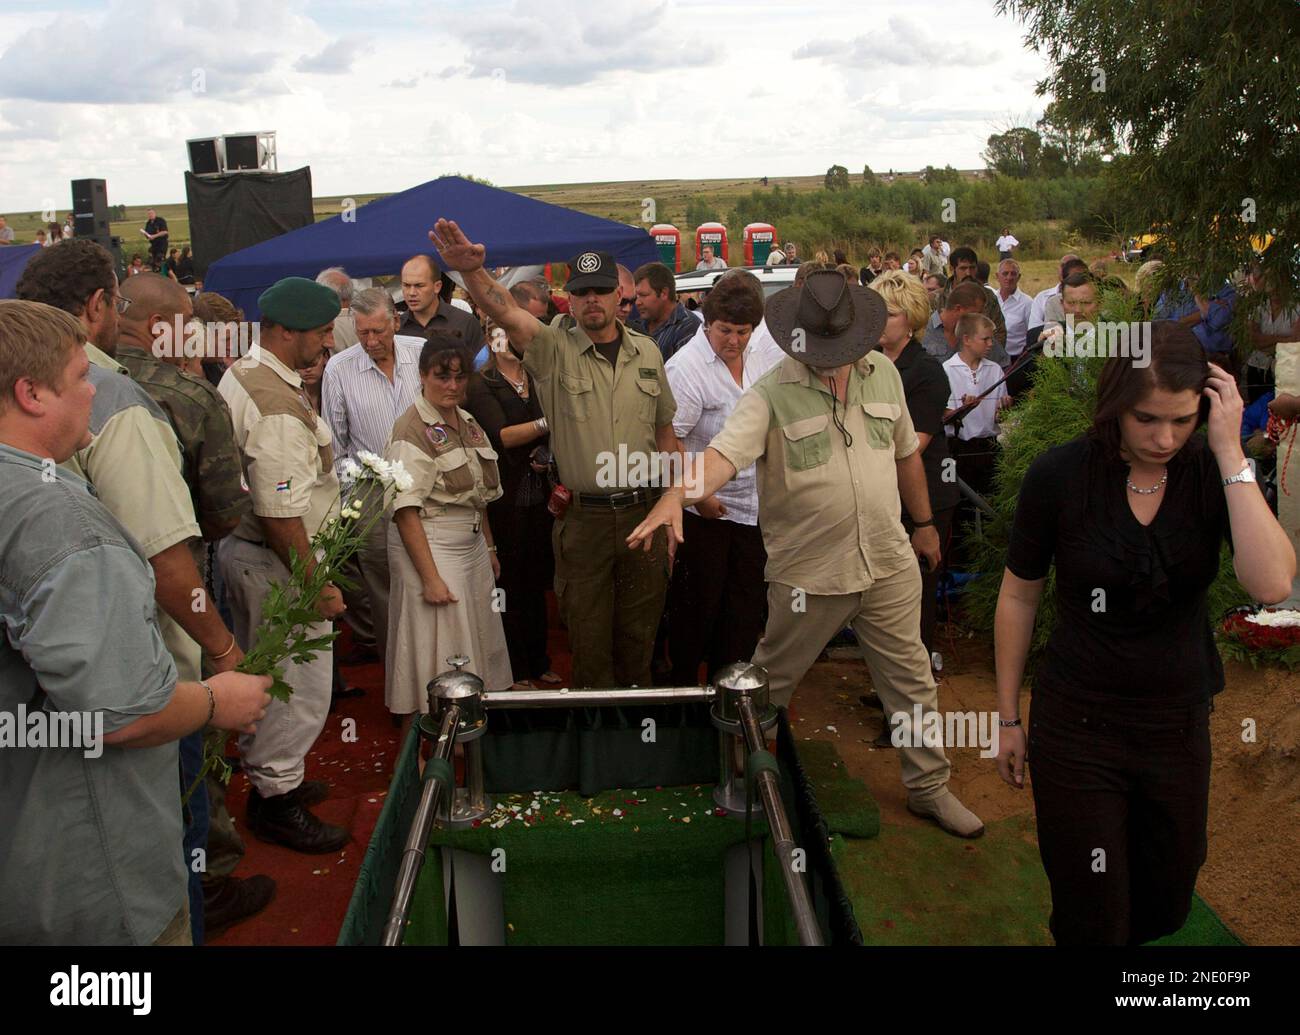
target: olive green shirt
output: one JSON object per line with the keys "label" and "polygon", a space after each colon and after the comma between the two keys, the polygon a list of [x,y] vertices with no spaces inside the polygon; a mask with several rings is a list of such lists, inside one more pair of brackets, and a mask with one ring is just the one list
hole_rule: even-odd
{"label": "olive green shirt", "polygon": [[465,409],[457,408],[460,431],[447,426],[437,410],[421,395],[396,421],[384,454],[385,460],[401,462],[414,483],[411,489],[397,495],[391,505],[393,511],[406,507],[418,507],[422,510],[444,506],[461,506],[482,509],[502,495],[496,453],[483,429]]}
{"label": "olive green shirt", "polygon": [[[190,493],[183,477],[181,448],[165,413],[127,373],[126,368],[88,342],[85,349],[92,365],[90,377],[96,389],[91,416],[92,441],[63,465],[93,486],[100,501],[140,545],[146,558],[151,558],[180,542],[201,536]],[[183,682],[200,678],[200,648],[169,615],[159,610],[157,623]]]}
{"label": "olive green shirt", "polygon": [[656,429],[670,424],[677,407],[665,374],[661,352],[653,339],[616,323],[622,337],[615,369],[610,366],[571,315],[559,315],[548,325],[542,325],[523,355],[525,365],[531,374],[550,429],[550,446],[555,457],[561,482],[572,491],[605,495],[633,486],[611,485],[605,475],[611,468],[611,457],[619,457],[620,450],[635,463],[637,456],[651,457],[657,453]]}
{"label": "olive green shirt", "polygon": [[896,463],[919,448],[897,369],[882,353],[872,352],[854,365],[847,388],[845,405],[836,404],[836,413],[853,441],[850,448],[832,420],[832,393],[806,365],[788,356],[744,393],[720,433],[709,443],[739,471],[757,463],[760,525],[767,554],[766,579],[821,596],[856,593],[916,562],[900,518]]}

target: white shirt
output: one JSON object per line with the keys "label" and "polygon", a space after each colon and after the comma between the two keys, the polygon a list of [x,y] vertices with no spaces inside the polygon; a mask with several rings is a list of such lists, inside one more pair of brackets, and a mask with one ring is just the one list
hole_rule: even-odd
{"label": "white shirt", "polygon": [[724,269],[728,268],[727,261],[720,256],[715,256],[713,259],[708,261],[702,259],[697,263],[696,270],[707,270]]}
{"label": "white shirt", "polygon": [[1045,321],[1045,308],[1047,300],[1061,291],[1058,283],[1041,291],[1034,296],[1028,320],[1027,327],[1035,327],[1043,325]]}
{"label": "white shirt", "polygon": [[[961,408],[963,395],[978,396],[1004,376],[1001,368],[989,359],[983,359],[974,371],[957,353],[942,364],[948,378],[951,391],[947,406],[949,410]],[[963,441],[994,436],[998,433],[998,400],[1008,395],[1005,382],[987,396],[963,418],[958,437]],[[954,435],[952,424],[944,428],[949,435]]]}
{"label": "white shirt", "polygon": [[331,358],[326,365],[322,381],[322,416],[330,428],[333,438],[336,468],[344,458],[356,459],[357,451],[369,451],[381,456],[396,421],[415,401],[421,392],[418,369],[421,347],[399,339],[394,342],[395,357],[394,378],[391,382],[365,351],[360,343],[350,346]]}
{"label": "white shirt", "polygon": [[1007,328],[1007,354],[1012,357],[1018,356],[1023,350],[1028,329],[1030,325],[1029,318],[1034,299],[1018,287],[1011,297],[1003,298],[999,289],[997,295]]}
{"label": "white shirt", "polygon": [[1010,251],[1019,245],[1019,241],[1011,235],[1007,234],[997,239],[995,246],[999,252]]}
{"label": "white shirt", "polygon": [[[665,369],[677,406],[672,427],[695,465],[686,473],[698,476],[702,456],[708,444],[721,430],[743,393],[782,359],[784,354],[766,327],[765,321],[759,321],[743,354],[742,384],[737,384],[723,360],[717,357],[702,328],[666,362]],[[723,519],[746,525],[756,525],[758,518],[758,497],[755,465],[750,465],[716,492],[716,497],[728,510]]]}

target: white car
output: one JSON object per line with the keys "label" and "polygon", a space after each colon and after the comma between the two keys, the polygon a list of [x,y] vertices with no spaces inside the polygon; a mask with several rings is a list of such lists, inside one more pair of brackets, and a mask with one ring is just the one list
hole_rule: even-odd
{"label": "white car", "polygon": [[[763,288],[765,299],[780,291],[793,285],[798,265],[779,265],[768,267],[731,267],[731,269],[745,269],[758,278]],[[685,295],[701,301],[719,277],[725,274],[729,270],[700,270],[679,273],[675,277],[676,289],[679,297]]]}

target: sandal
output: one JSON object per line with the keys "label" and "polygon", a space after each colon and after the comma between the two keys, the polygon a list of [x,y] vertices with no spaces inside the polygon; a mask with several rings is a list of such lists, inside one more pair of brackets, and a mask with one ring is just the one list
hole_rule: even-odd
{"label": "sandal", "polygon": [[541,682],[550,685],[559,685],[563,682],[562,677],[552,670],[549,670],[538,677]]}

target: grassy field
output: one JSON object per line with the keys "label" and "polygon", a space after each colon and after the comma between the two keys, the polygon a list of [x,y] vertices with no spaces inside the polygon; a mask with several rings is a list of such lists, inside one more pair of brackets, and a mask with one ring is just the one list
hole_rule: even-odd
{"label": "grassy field", "polygon": [[[694,229],[684,218],[690,198],[701,196],[724,216],[740,197],[764,188],[761,177],[749,178],[698,180],[655,180],[514,186],[511,190],[539,200],[621,222],[640,224],[646,198],[654,202],[654,221],[674,223],[683,233],[683,265],[687,252],[686,241]],[[149,205],[127,206],[125,220],[111,222],[111,232],[122,239],[125,260],[129,263],[135,254],[147,257],[149,247],[141,232]],[[1049,257],[1022,259],[1022,289],[1032,294],[1056,281],[1056,260]],[[162,204],[153,206],[168,223],[172,248],[190,244],[190,229],[186,204]],[[39,212],[5,214],[19,244],[32,242],[36,230],[44,225]],[[813,191],[823,187],[824,177],[816,176],[769,178],[767,190],[779,186],[784,190]],[[313,207],[317,221],[337,215],[341,211],[343,196],[314,198]],[[740,227],[728,227],[734,235],[732,261],[738,265],[741,253]],[[385,195],[350,195],[358,206]],[[1131,283],[1131,274],[1122,264],[1114,263],[1111,268]],[[1090,260],[1102,256],[1104,246],[1098,245],[1084,256]],[[850,263],[865,265],[865,255],[848,255]],[[900,179],[917,177],[918,173],[898,173]],[[60,222],[67,209],[56,213]],[[813,250],[802,242],[805,254]]]}

